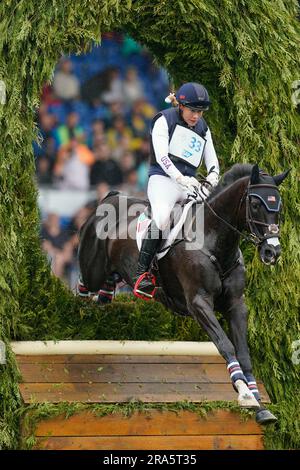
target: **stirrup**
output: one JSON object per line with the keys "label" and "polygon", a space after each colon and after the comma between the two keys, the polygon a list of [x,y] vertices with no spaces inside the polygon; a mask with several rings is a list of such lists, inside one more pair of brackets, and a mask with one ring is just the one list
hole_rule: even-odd
{"label": "stirrup", "polygon": [[[133,292],[135,296],[144,300],[150,300],[154,298],[157,289],[156,284],[156,277],[152,274],[148,272],[146,272],[141,275],[138,278],[135,283],[134,287]],[[149,293],[144,292],[144,291],[139,289],[139,287],[140,283],[146,278],[151,282],[153,286],[153,290]]]}

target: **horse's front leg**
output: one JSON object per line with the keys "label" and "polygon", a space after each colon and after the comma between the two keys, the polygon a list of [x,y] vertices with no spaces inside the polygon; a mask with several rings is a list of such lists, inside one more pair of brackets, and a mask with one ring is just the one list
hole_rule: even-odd
{"label": "horse's front leg", "polygon": [[248,386],[251,391],[260,405],[260,407],[256,415],[257,422],[261,424],[268,424],[277,421],[276,417],[261,404],[261,398],[258,389],[257,384],[252,371],[252,366],[249,352],[247,339],[248,323],[248,313],[246,305],[244,301],[244,297],[242,294],[240,297],[232,296],[227,300],[227,308],[226,315],[229,321],[230,335],[232,341],[236,352],[237,359],[247,380]]}
{"label": "horse's front leg", "polygon": [[213,299],[207,292],[198,292],[189,303],[187,302],[189,310],[194,318],[205,330],[208,334],[220,353],[226,361],[234,389],[239,393],[238,400],[240,406],[251,408],[258,408],[259,404],[247,385],[247,380],[237,359],[235,349],[232,343],[225,334],[214,313],[213,306]]}

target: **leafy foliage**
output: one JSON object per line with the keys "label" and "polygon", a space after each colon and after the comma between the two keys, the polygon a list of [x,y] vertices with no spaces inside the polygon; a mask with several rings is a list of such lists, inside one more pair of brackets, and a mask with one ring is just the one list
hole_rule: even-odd
{"label": "leafy foliage", "polygon": [[[34,121],[42,84],[51,79],[55,65],[61,53],[81,53],[88,50],[104,31],[117,30],[126,32],[149,49],[159,63],[165,66],[176,85],[183,81],[194,80],[206,83],[214,105],[208,115],[223,171],[234,162],[255,162],[271,173],[280,172],[288,167],[292,168],[291,176],[282,189],[285,217],[282,235],[283,256],[277,266],[271,269],[262,266],[250,247],[244,247],[248,271],[247,300],[250,312],[249,342],[256,371],[263,380],[280,416],[279,426],[273,433],[268,431],[268,446],[291,448],[299,447],[300,431],[294,424],[295,414],[299,409],[299,366],[292,363],[292,343],[300,338],[298,289],[300,276],[299,212],[299,117],[291,99],[293,82],[300,77],[300,63],[298,5],[296,0],[251,1],[223,0],[216,2],[212,0],[88,0],[41,0],[38,5],[33,1],[2,0],[0,7],[0,80],[5,83],[7,100],[0,108],[1,139],[0,144],[0,337],[7,344],[11,338],[23,339],[116,337],[117,325],[122,338],[164,338],[171,337],[189,339],[189,328],[192,327],[191,339],[202,335],[190,324],[184,322],[180,325],[159,307],[145,307],[143,314],[140,303],[130,304],[118,303],[99,313],[93,304],[84,306],[53,277],[39,246],[39,223],[32,143],[38,136]],[[20,405],[14,357],[9,352],[7,364],[0,372],[1,445],[6,448],[16,447],[17,439],[16,411]]]}

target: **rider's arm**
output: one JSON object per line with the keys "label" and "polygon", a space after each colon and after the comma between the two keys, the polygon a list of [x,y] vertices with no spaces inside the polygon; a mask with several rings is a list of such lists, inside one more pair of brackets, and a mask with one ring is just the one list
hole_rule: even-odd
{"label": "rider's arm", "polygon": [[175,166],[168,156],[169,146],[169,136],[168,125],[166,120],[164,116],[160,116],[155,122],[152,131],[152,142],[155,155],[157,163],[161,166],[165,173],[173,179],[175,180],[179,177],[182,176],[179,170]]}
{"label": "rider's arm", "polygon": [[211,182],[213,186],[217,183],[219,175],[219,164],[212,139],[210,129],[208,129],[205,138],[206,136],[206,143],[204,153],[204,160],[208,174],[212,180]]}

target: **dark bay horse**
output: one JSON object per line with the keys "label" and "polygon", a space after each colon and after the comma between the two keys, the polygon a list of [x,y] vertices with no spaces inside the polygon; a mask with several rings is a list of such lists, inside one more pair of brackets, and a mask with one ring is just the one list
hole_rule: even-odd
{"label": "dark bay horse", "polygon": [[[225,360],[234,388],[239,394],[239,402],[241,406],[256,407],[256,420],[261,424],[266,424],[276,421],[275,417],[261,405],[260,398],[252,368],[247,341],[247,310],[244,299],[245,277],[245,267],[239,245],[241,236],[247,237],[257,244],[261,261],[266,264],[275,264],[280,254],[279,229],[279,217],[281,206],[281,200],[278,188],[288,172],[273,177],[260,170],[257,165],[239,164],[233,166],[223,177],[221,181],[204,204],[204,222],[201,228],[204,233],[204,245],[197,249],[189,250],[187,241],[174,245],[163,259],[157,261],[160,288],[155,297],[175,313],[191,315],[205,330]],[[113,293],[116,276],[133,286],[132,280],[136,271],[138,256],[137,244],[134,236],[129,236],[129,226],[135,234],[138,213],[130,214],[130,209],[139,203],[143,211],[147,201],[127,197],[117,192],[110,192],[100,205],[96,213],[91,215],[80,231],[79,260],[82,284],[87,291],[94,292]],[[230,339],[226,335],[216,317],[214,311],[222,313],[229,323]],[[109,217],[98,210],[105,206],[113,209]],[[126,203],[125,210],[119,208],[122,201]]]}

